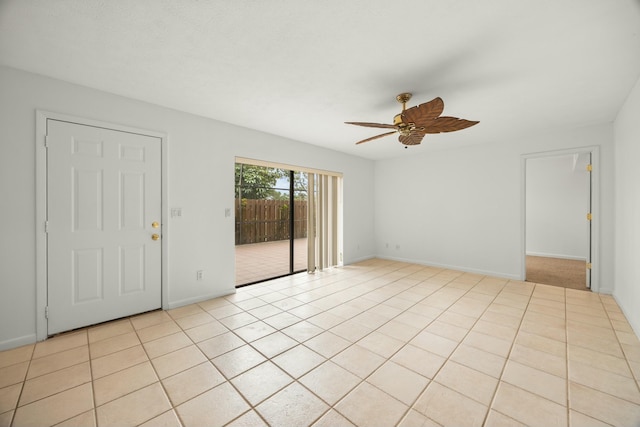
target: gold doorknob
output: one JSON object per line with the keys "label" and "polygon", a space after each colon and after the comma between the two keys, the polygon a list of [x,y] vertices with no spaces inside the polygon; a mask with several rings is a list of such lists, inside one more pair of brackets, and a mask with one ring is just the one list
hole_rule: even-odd
{"label": "gold doorknob", "polygon": [[153,221],[155,222],[151,222],[153,223],[151,224],[152,228],[159,228],[160,225],[159,224],[157,221]]}
{"label": "gold doorknob", "polygon": [[156,233],[152,234],[151,239],[152,237],[152,240],[156,241],[160,239],[160,235],[158,234],[154,234]]}

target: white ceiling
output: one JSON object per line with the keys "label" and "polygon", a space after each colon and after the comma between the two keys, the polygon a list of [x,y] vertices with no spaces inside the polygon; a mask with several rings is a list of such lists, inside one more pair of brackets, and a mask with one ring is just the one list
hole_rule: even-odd
{"label": "white ceiling", "polygon": [[[322,0],[0,0],[0,64],[17,68],[211,118],[372,159],[400,156],[433,149],[491,142],[521,135],[612,121],[640,74],[640,0]],[[459,132],[426,136],[422,145],[405,150],[394,135],[356,146],[355,141],[386,131],[345,125],[343,121],[366,121],[390,123],[400,108],[394,97],[405,90],[415,94],[408,107],[441,96],[445,102],[445,114],[481,122],[476,126]]]}

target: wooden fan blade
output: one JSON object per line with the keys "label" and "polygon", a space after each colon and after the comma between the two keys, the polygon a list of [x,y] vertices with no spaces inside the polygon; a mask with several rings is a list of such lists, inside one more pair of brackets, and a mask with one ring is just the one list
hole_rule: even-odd
{"label": "wooden fan blade", "polygon": [[393,129],[397,129],[397,125],[385,124],[376,123],[362,122],[345,122],[345,124],[349,124],[367,127],[384,128]]}
{"label": "wooden fan blade", "polygon": [[430,101],[410,108],[406,110],[402,113],[402,119],[404,123],[413,123],[417,126],[425,126],[430,124],[430,123],[441,115],[444,109],[444,102],[439,96]]}
{"label": "wooden fan blade", "polygon": [[391,131],[393,132],[389,132],[375,136],[356,142],[356,145],[364,143],[370,141],[380,138],[396,133],[396,131]]}
{"label": "wooden fan blade", "polygon": [[424,133],[420,132],[412,132],[408,135],[400,135],[398,139],[402,144],[407,145],[419,145],[424,137],[425,135]]}
{"label": "wooden fan blade", "polygon": [[454,117],[442,116],[444,117],[439,117],[426,126],[423,132],[429,134],[435,134],[445,132],[451,132],[461,130],[472,126],[480,122],[478,121],[471,121]]}

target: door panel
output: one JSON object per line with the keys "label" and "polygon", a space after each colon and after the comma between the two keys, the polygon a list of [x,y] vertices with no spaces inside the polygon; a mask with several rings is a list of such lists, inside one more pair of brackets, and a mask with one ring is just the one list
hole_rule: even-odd
{"label": "door panel", "polygon": [[104,290],[104,284],[102,275],[103,267],[103,250],[99,248],[72,250],[72,278],[71,283],[73,287],[73,304],[99,300],[103,298]]}
{"label": "door panel", "polygon": [[47,220],[48,224],[47,239],[48,335],[161,307],[161,241],[150,239],[153,233],[161,233],[152,227],[153,221],[161,222],[161,139],[154,137],[54,120],[47,121]]}

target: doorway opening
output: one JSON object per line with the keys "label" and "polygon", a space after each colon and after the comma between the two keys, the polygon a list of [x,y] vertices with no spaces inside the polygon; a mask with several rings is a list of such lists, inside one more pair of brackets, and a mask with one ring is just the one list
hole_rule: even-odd
{"label": "doorway opening", "polygon": [[300,272],[307,271],[307,257],[308,175],[304,171],[241,163],[235,163],[235,220],[236,288]]}
{"label": "doorway opening", "polygon": [[593,148],[528,155],[524,159],[524,239],[523,276],[526,281],[582,290],[594,290],[594,257],[595,253],[593,228],[595,203],[594,196],[594,164],[597,151]]}

